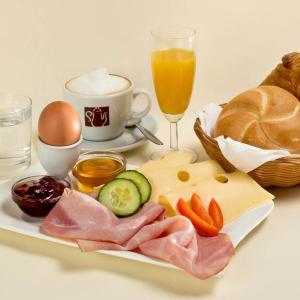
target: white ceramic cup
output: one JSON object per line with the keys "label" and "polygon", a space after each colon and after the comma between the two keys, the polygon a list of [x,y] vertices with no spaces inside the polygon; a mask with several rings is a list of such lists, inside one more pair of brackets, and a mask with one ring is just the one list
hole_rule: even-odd
{"label": "white ceramic cup", "polygon": [[[152,98],[151,94],[146,90],[142,88],[135,88],[132,81],[128,78],[124,77],[129,83],[128,87],[123,90],[117,92],[104,95],[90,95],[78,93],[68,88],[68,84],[73,78],[67,81],[64,85],[64,100],[73,106],[77,111],[80,117],[82,124],[82,134],[84,139],[94,141],[100,141],[109,140],[117,137],[124,132],[127,121],[131,118],[141,118],[148,114],[151,108]],[[140,95],[146,95],[146,107],[141,111],[134,113],[132,109],[134,100]]]}
{"label": "white ceramic cup", "polygon": [[46,144],[41,141],[38,136],[37,143],[37,151],[40,162],[43,167],[48,174],[48,175],[55,176],[61,178],[65,178],[70,170],[71,170],[77,161],[80,154],[80,146],[82,142],[82,136],[80,140],[73,144],[65,146],[54,146]]}

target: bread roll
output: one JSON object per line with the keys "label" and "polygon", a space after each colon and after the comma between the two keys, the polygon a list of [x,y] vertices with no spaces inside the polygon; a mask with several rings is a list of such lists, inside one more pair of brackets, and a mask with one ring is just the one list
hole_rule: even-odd
{"label": "bread roll", "polygon": [[300,100],[300,53],[295,52],[284,55],[282,58],[282,63],[278,64],[274,70],[270,73],[260,85],[272,85],[280,87],[290,92]]}
{"label": "bread roll", "polygon": [[274,86],[260,86],[260,87],[249,90],[235,97],[224,107],[217,121],[214,134],[215,137],[222,135],[226,137],[230,137],[235,140],[264,149],[283,149],[287,150],[291,153],[300,153],[300,103],[296,97],[284,89]]}

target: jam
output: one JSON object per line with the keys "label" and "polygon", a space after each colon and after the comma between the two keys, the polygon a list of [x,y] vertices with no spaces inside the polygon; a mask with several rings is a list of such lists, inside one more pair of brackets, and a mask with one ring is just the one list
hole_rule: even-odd
{"label": "jam", "polygon": [[34,176],[27,178],[23,179],[14,184],[12,188],[12,198],[23,212],[31,216],[38,217],[43,217],[47,215],[60,198],[63,192],[66,187],[70,188],[69,182],[62,180],[49,176]]}

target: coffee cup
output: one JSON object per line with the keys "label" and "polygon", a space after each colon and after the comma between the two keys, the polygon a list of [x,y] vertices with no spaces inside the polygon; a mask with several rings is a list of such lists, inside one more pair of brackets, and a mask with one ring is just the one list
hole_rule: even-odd
{"label": "coffee cup", "polygon": [[[135,88],[133,82],[128,78],[120,75],[108,74],[102,70],[97,70],[87,74],[73,78],[67,81],[64,85],[64,100],[73,106],[77,111],[80,117],[82,124],[82,134],[84,139],[94,141],[103,141],[116,138],[124,132],[127,121],[131,118],[141,118],[148,114],[151,108],[152,98],[151,94],[146,90],[142,88]],[[144,95],[146,99],[146,105],[144,109],[140,111],[133,110],[133,104],[140,95]]]}

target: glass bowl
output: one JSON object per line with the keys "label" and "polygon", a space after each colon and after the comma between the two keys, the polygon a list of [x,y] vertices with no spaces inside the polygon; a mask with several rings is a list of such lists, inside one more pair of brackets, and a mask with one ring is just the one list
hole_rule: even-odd
{"label": "glass bowl", "polygon": [[85,193],[90,193],[96,190],[99,190],[99,187],[113,179],[115,176],[126,169],[126,158],[122,154],[110,151],[91,151],[82,154],[72,170],[72,183],[75,189]]}
{"label": "glass bowl", "polygon": [[70,188],[71,186],[69,182],[52,176],[44,175],[38,175],[24,178],[18,181],[12,186],[11,191],[12,199],[25,214],[35,217],[45,217],[59,200],[65,188]]}

